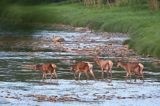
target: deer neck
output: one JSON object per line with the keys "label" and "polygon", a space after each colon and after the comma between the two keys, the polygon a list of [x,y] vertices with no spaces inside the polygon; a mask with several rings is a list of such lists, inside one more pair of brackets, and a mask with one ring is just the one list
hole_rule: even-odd
{"label": "deer neck", "polygon": [[100,64],[100,59],[97,59],[96,62],[99,66]]}
{"label": "deer neck", "polygon": [[124,68],[125,70],[127,68],[127,64],[123,63],[120,63],[120,67]]}

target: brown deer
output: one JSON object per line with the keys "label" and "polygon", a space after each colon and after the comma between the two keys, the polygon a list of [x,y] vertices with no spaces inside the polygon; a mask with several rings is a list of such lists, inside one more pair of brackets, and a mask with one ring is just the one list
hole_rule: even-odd
{"label": "brown deer", "polygon": [[143,80],[144,83],[144,80],[143,71],[144,67],[143,64],[139,63],[124,63],[120,61],[117,62],[117,67],[120,67],[124,69],[125,71],[126,69],[126,82],[129,76],[130,80],[131,83],[131,75],[135,75],[135,83],[136,81],[137,76],[138,77]]}
{"label": "brown deer", "polygon": [[88,80],[89,78],[88,72],[89,73],[90,73],[95,80],[95,76],[93,72],[93,65],[91,63],[87,62],[79,62],[77,63],[71,67],[71,71],[74,72],[74,76],[76,80],[76,76],[78,73],[78,78],[80,81],[81,73],[85,73],[85,74]]}
{"label": "brown deer", "polygon": [[42,71],[42,76],[43,80],[46,79],[47,75],[48,72],[50,75],[50,79],[54,78],[53,77],[54,74],[57,80],[58,77],[56,71],[56,65],[54,64],[43,64],[41,65],[34,65],[34,70],[38,70]]}
{"label": "brown deer", "polygon": [[102,60],[97,57],[94,59],[98,66],[100,67],[101,71],[101,76],[103,80],[104,78],[104,73],[108,74],[107,75],[108,78],[110,73],[110,81],[112,81],[112,72],[113,62],[110,60]]}

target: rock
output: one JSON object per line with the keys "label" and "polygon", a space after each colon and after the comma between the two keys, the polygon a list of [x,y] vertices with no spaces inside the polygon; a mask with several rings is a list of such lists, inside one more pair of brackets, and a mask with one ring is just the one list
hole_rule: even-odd
{"label": "rock", "polygon": [[85,27],[87,28],[81,27],[77,27],[76,26],[75,31],[80,32],[90,32],[88,33],[92,32],[89,28]]}
{"label": "rock", "polygon": [[53,37],[52,41],[56,43],[57,42],[64,42],[66,40],[64,38],[58,37]]}
{"label": "rock", "polygon": [[118,96],[117,95],[117,99],[126,99],[126,97]]}

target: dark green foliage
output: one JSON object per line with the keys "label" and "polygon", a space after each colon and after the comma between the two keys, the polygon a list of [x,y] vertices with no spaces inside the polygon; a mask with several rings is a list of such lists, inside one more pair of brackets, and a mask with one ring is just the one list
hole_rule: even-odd
{"label": "dark green foliage", "polygon": [[14,30],[19,29],[28,30],[36,28],[36,24],[47,24],[48,22],[52,22],[52,24],[55,20],[53,19],[55,19],[55,15],[54,10],[50,9],[49,5],[45,6],[46,5],[40,6],[42,5],[32,6],[23,6],[17,5],[13,5],[11,6],[10,6],[4,10],[3,11],[1,14],[0,21],[0,28],[4,30]]}
{"label": "dark green foliage", "polygon": [[68,1],[66,0],[1,0],[0,3],[1,4],[21,4],[30,5],[43,4],[48,3],[57,2]]}

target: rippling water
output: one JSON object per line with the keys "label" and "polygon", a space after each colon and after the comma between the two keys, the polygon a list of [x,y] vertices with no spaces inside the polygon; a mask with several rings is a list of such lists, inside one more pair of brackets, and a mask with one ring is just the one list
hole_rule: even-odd
{"label": "rippling water", "polygon": [[[92,61],[90,54],[73,52],[66,52],[57,50],[57,46],[53,43],[51,39],[55,36],[62,36],[65,40],[63,47],[69,49],[69,50],[84,49],[84,48],[89,49],[102,45],[113,43],[117,46],[121,46],[124,40],[129,38],[126,36],[113,36],[106,38],[96,33],[65,32],[63,31],[46,31],[37,31],[31,34],[16,34],[10,35],[1,34],[0,39],[0,47],[1,45],[0,57],[0,104],[7,105],[54,105],[77,105],[81,106],[86,105],[92,105],[96,106],[99,105],[103,106],[110,105],[122,105],[124,106],[133,105],[137,106],[145,104],[147,106],[154,105],[158,106],[160,102],[158,101],[160,98],[160,89],[159,85],[160,77],[159,67],[152,66],[152,62],[150,58],[141,58],[141,59],[145,66],[145,83],[141,85],[141,80],[136,83],[128,84],[124,82],[125,71],[122,69],[117,69],[114,64],[113,71],[113,82],[109,83],[106,81],[102,81],[99,79],[101,74],[98,67],[95,64],[94,71],[98,80],[94,81],[93,80],[85,81],[86,77],[82,74],[82,81],[77,81],[73,80],[73,75],[69,70],[73,60],[77,60]],[[48,80],[44,81],[41,80],[41,72],[36,72],[29,68],[28,65],[41,64],[43,63],[56,63],[58,67],[57,70],[59,80],[53,81]],[[38,94],[50,96],[58,96],[59,98],[67,96],[79,99],[76,101],[68,102],[66,101],[65,103],[60,101],[57,102],[41,101],[40,102],[33,97],[27,97],[25,96],[32,94],[38,95]],[[101,58],[108,58],[113,59],[117,57],[111,57],[105,56]]]}

